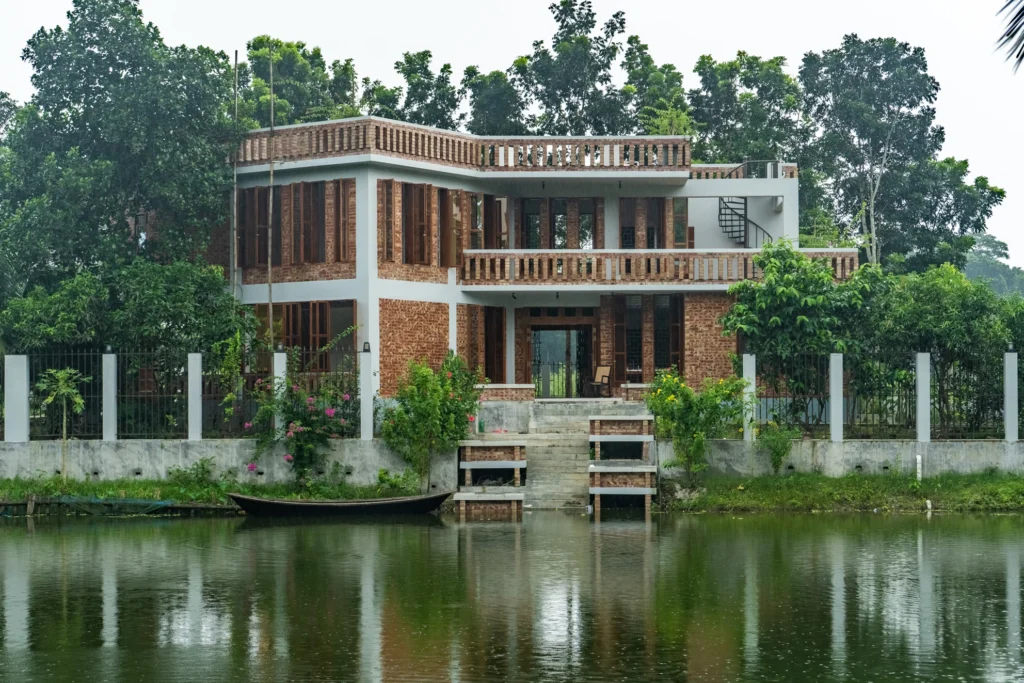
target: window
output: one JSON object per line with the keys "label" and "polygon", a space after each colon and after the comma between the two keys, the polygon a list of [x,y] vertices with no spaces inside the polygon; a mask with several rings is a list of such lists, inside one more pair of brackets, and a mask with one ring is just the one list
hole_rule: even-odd
{"label": "window", "polygon": [[[252,267],[267,264],[268,214],[270,210],[269,204],[271,196],[269,187],[247,188],[239,192],[238,263],[239,267]],[[281,266],[281,187],[273,187],[273,245],[271,250],[274,266]]]}
{"label": "window", "polygon": [[624,199],[620,201],[620,214],[619,218],[620,226],[620,248],[625,249],[633,249],[636,247],[635,242],[635,200],[631,199]]}
{"label": "window", "polygon": [[550,248],[555,249],[566,249],[568,246],[568,229],[567,202],[563,199],[553,199],[550,203]]}
{"label": "window", "polygon": [[437,189],[437,205],[439,213],[440,247],[440,266],[447,268],[454,267],[456,260],[455,216],[457,211],[457,192],[452,192],[446,189]]}
{"label": "window", "polygon": [[616,384],[627,382],[640,382],[642,378],[643,347],[642,338],[642,297],[638,295],[614,296],[613,323],[613,379]]}
{"label": "window", "polygon": [[584,249],[592,249],[596,247],[594,242],[596,221],[595,218],[595,201],[592,199],[581,199],[579,202],[579,248]]}
{"label": "window", "polygon": [[335,215],[334,219],[335,233],[335,251],[334,258],[336,262],[346,262],[350,260],[351,248],[349,241],[349,191],[350,183],[339,179],[335,184]]}
{"label": "window", "polygon": [[326,259],[326,241],[325,182],[301,183],[292,185],[292,264],[311,263],[323,263]]}
{"label": "window", "polygon": [[470,222],[470,249],[483,249],[483,196],[479,194],[472,194],[470,197],[471,213]]}
{"label": "window", "polygon": [[646,201],[646,238],[647,242],[646,247],[649,249],[661,249],[665,247],[664,232],[664,202],[662,198],[648,198]]}
{"label": "window", "polygon": [[402,183],[402,197],[403,263],[429,265],[430,259],[428,213],[426,185]]}
{"label": "window", "polygon": [[683,248],[692,249],[693,247],[689,240],[687,221],[687,198],[673,198],[673,232],[674,246],[677,248]]}
{"label": "window", "polygon": [[385,243],[385,260],[394,262],[394,185],[393,181],[388,180],[384,182],[384,221]]}
{"label": "window", "polygon": [[524,231],[523,240],[524,248],[529,249],[541,249],[540,240],[540,200],[534,199],[523,200],[523,227]]}
{"label": "window", "polygon": [[682,297],[678,295],[654,295],[654,361],[656,369],[664,369],[672,367],[682,370],[680,363],[682,344],[681,330],[682,310]]}

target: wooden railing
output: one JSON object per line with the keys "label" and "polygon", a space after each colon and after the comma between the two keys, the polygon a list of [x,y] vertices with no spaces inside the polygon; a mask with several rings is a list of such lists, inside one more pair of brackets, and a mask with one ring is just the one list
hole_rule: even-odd
{"label": "wooden railing", "polygon": [[531,170],[536,171],[643,170],[688,170],[690,163],[689,139],[683,137],[637,138],[616,137],[570,138],[549,137],[537,138],[487,138],[371,117],[279,128],[275,130],[272,144],[269,130],[263,129],[249,133],[238,149],[237,160],[240,166],[269,163],[272,148],[275,162],[286,162],[369,153],[411,159],[481,171]]}
{"label": "wooden railing", "polygon": [[[546,284],[577,285],[618,283],[625,284],[728,284],[748,279],[760,279],[763,273],[754,266],[753,258],[758,249],[716,252],[691,250],[555,250],[547,251],[527,250],[473,250],[464,252],[461,279],[463,285],[542,285]],[[835,278],[847,279],[857,269],[857,254],[853,250],[805,252],[810,258],[829,260]]]}

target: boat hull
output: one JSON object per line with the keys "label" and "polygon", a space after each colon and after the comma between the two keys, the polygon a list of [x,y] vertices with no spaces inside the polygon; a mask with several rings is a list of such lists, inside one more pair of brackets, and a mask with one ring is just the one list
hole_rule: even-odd
{"label": "boat hull", "polygon": [[420,514],[432,512],[438,509],[451,494],[451,492],[421,496],[341,501],[321,500],[289,500],[257,498],[240,494],[228,494],[233,501],[249,515],[258,516],[314,516],[318,517],[399,514]]}

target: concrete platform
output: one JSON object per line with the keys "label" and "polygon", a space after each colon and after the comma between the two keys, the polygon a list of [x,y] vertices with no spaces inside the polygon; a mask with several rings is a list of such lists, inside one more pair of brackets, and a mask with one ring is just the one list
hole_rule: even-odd
{"label": "concrete platform", "polygon": [[651,434],[644,435],[642,434],[617,434],[613,435],[589,435],[589,443],[601,442],[605,443],[624,442],[653,442],[655,437]]}
{"label": "concrete platform", "polygon": [[641,461],[636,461],[637,464],[632,464],[631,461],[598,461],[588,467],[588,472],[593,473],[657,473],[657,466]]}
{"label": "concrete platform", "polygon": [[486,493],[471,491],[460,491],[454,494],[453,501],[482,502],[501,502],[524,501],[524,493],[504,493],[500,492],[492,493]]}
{"label": "concrete platform", "polygon": [[589,492],[592,495],[657,495],[657,489],[646,487],[590,487]]}
{"label": "concrete platform", "polygon": [[459,467],[464,470],[485,469],[522,469],[527,467],[527,460],[511,461],[493,461],[481,460],[479,461],[464,461],[459,463]]}

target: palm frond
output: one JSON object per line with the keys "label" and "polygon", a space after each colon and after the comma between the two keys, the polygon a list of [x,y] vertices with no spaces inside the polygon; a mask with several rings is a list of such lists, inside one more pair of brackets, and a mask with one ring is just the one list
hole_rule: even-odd
{"label": "palm frond", "polygon": [[1024,0],[1007,0],[998,14],[1007,14],[1007,22],[1005,31],[999,41],[998,47],[1008,52],[1007,59],[1014,61],[1014,72],[1018,69],[1024,61]]}

